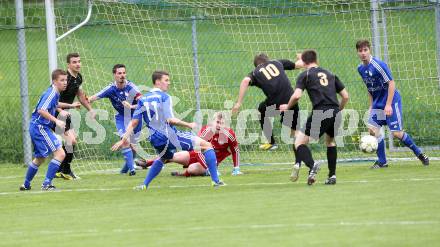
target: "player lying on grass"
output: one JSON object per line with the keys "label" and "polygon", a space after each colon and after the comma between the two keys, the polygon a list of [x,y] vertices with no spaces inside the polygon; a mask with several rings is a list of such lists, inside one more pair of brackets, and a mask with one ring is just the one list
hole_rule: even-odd
{"label": "player lying on grass", "polygon": [[146,190],[151,182],[161,171],[164,165],[168,160],[173,159],[177,149],[188,151],[194,150],[195,147],[201,150],[211,176],[213,186],[217,187],[225,185],[219,178],[217,172],[217,161],[215,153],[212,147],[212,144],[194,135],[190,132],[185,132],[177,130],[175,126],[179,126],[193,129],[197,125],[194,123],[188,123],[179,119],[174,117],[172,106],[172,99],[167,93],[170,83],[169,73],[163,71],[155,71],[152,75],[152,80],[154,88],[140,98],[135,112],[132,119],[128,125],[126,132],[122,137],[120,141],[113,145],[112,150],[118,150],[121,146],[125,146],[129,144],[128,140],[133,133],[133,130],[144,122],[149,131],[149,140],[159,156],[152,164],[142,185],[135,187],[136,190]]}
{"label": "player lying on grass", "polygon": [[[240,169],[239,152],[239,148],[235,133],[232,129],[225,127],[224,117],[222,113],[218,112],[214,115],[214,120],[209,124],[203,127],[199,132],[198,136],[211,143],[215,151],[217,160],[217,166],[225,159],[232,154],[233,165],[234,167],[231,175],[241,175]],[[204,176],[209,175],[206,162],[202,153],[194,151],[183,151],[175,153],[174,158],[168,161],[183,165],[185,169],[183,173],[173,171],[170,175],[177,176],[183,176],[187,177],[192,176]],[[144,163],[146,167],[150,167],[154,160],[148,160]]]}
{"label": "player lying on grass", "polygon": [[[126,67],[122,64],[116,64],[113,68],[114,82],[113,82],[98,93],[89,98],[89,103],[104,98],[108,98],[116,111],[115,120],[116,127],[119,135],[121,137],[126,133],[126,129],[132,117],[137,104],[137,100],[142,96],[136,85],[132,82],[126,79]],[[135,175],[134,158],[133,160],[134,153],[129,143],[125,143],[122,147],[121,153],[123,154],[125,161],[120,173],[127,173],[131,176]],[[140,132],[142,126],[139,124],[135,129],[135,135],[132,141],[133,145],[137,144],[135,140]]]}
{"label": "player lying on grass", "polygon": [[[314,161],[310,150],[307,145],[311,137],[318,140],[325,132],[326,136],[327,156],[329,172],[328,177],[324,184],[336,184],[336,172],[337,152],[336,143],[334,139],[340,124],[340,116],[339,112],[343,110],[348,100],[348,93],[339,78],[329,71],[319,67],[316,50],[307,50],[302,53],[301,58],[307,69],[298,76],[294,93],[289,100],[288,104],[280,106],[280,110],[284,111],[290,109],[298,102],[302,95],[305,89],[308,93],[313,109],[307,120],[305,129],[300,131],[295,141],[295,147],[300,158],[310,169],[307,184],[311,185],[316,181],[315,177],[320,168],[320,164]],[[293,170],[291,177],[292,181],[297,181],[300,167],[295,164]],[[341,101],[338,103],[337,94],[341,95]]]}
{"label": "player lying on grass", "polygon": [[370,114],[368,122],[368,126],[370,134],[378,138],[378,145],[377,154],[378,160],[370,167],[374,169],[388,167],[386,158],[384,138],[380,130],[382,126],[388,126],[394,137],[399,139],[404,145],[411,149],[421,162],[425,166],[429,165],[429,159],[414,142],[409,134],[403,131],[402,108],[402,103],[400,94],[396,87],[390,71],[387,64],[371,55],[370,44],[368,40],[359,40],[356,44],[357,53],[362,63],[358,67],[358,73],[362,78],[367,88],[370,105]]}
{"label": "player lying on grass", "polygon": [[[60,91],[61,92],[66,89],[67,83],[67,73],[61,69],[57,69],[52,72],[52,84],[43,94],[40,98],[35,109],[32,113],[29,129],[30,135],[34,149],[34,159],[28,166],[24,183],[20,187],[20,191],[31,190],[31,182],[38,171],[39,167],[49,155],[53,153],[53,158],[49,163],[45,178],[41,188],[43,190],[54,190],[56,186],[52,185],[52,181],[62,162],[65,157],[65,153],[59,141],[52,130],[55,125],[62,131],[59,131],[64,133],[65,123],[55,117],[55,113],[59,104]],[[62,110],[58,114],[66,118],[70,113]]]}

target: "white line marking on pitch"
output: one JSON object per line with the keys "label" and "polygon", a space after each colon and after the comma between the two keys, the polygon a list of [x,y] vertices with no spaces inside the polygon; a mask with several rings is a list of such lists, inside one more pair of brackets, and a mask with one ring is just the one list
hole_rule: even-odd
{"label": "white line marking on pitch", "polygon": [[[285,163],[266,163],[262,164],[252,163],[247,163],[241,165],[244,167],[251,167],[256,170],[265,171],[290,170],[292,164],[290,161]],[[84,174],[82,175],[94,174],[94,175],[98,174],[103,175],[114,174],[118,174],[119,170],[117,167],[112,169],[102,170],[98,170],[92,171],[88,170],[79,174],[79,175]],[[357,167],[361,165],[355,160],[349,159],[342,159],[338,161],[338,165],[343,166]],[[403,162],[412,161],[417,161],[417,158],[388,158],[390,161],[394,162],[405,161]],[[17,176],[0,176],[0,180],[5,179],[9,179],[24,178],[24,172],[23,175]],[[430,157],[430,161],[440,161],[440,157]],[[359,161],[363,163],[369,162],[369,159],[360,159]],[[289,165],[289,167],[276,167],[278,166],[282,166],[284,165]],[[325,160],[318,160],[318,162],[325,163]],[[44,177],[44,175],[38,175],[35,177]],[[233,164],[226,164],[222,167],[228,166]],[[78,170],[81,170],[81,167],[77,167]],[[371,161],[375,160],[371,157]],[[170,167],[174,165],[170,165]]]}
{"label": "white line marking on pitch", "polygon": [[[37,186],[37,190],[33,191],[20,191],[0,192],[0,196],[4,195],[27,194],[55,193],[68,192],[86,192],[109,191],[115,191],[130,190],[130,187],[96,188],[90,188],[68,189],[61,189],[53,191],[40,191]],[[355,180],[339,181],[338,184],[351,183],[357,183],[361,184],[368,183],[391,182],[403,182],[412,181],[416,182],[435,181],[440,181],[440,177],[436,177],[434,178],[404,178],[381,180]],[[256,183],[234,184],[229,184],[228,187],[243,186],[272,186],[283,185],[296,184],[291,182],[264,182],[260,183]],[[211,187],[211,185],[205,184],[197,184],[195,185],[180,185],[158,186],[151,185],[151,189],[164,189],[168,188],[172,189],[177,188],[196,188]]]}
{"label": "white line marking on pitch", "polygon": [[[401,226],[434,225],[439,225],[440,221],[378,221],[356,222],[350,222],[340,221],[342,222],[320,223],[305,223],[283,224],[249,224],[216,226],[196,227],[189,227],[177,228],[173,227],[149,228],[147,232],[168,231],[187,231],[189,232],[203,230],[213,231],[222,230],[249,229],[247,230],[258,229],[290,228],[301,228],[308,227],[312,228],[321,227],[366,227],[382,225],[389,226]],[[145,229],[133,228],[113,228],[115,229],[101,230],[96,229],[82,230],[53,230],[21,231],[0,231],[0,235],[53,235],[53,234],[60,235],[60,234],[72,236],[73,235],[96,235],[109,232],[120,233],[128,233],[145,232]]]}

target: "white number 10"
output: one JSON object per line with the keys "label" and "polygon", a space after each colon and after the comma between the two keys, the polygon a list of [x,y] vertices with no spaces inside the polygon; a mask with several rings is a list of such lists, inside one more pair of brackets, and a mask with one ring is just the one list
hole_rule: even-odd
{"label": "white number 10", "polygon": [[265,67],[260,69],[259,71],[263,73],[267,79],[268,80],[272,79],[272,77],[277,77],[280,73],[276,66],[272,64],[269,64]]}

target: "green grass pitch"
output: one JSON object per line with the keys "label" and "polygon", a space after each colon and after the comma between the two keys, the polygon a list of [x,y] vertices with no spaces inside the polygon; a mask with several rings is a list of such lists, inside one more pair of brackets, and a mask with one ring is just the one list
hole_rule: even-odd
{"label": "green grass pitch", "polygon": [[[108,135],[103,144],[78,148],[73,166],[84,179],[77,181],[54,180],[60,192],[41,192],[39,188],[47,168],[44,164],[33,183],[33,191],[19,192],[26,170],[19,164],[23,156],[19,118],[13,113],[20,110],[18,59],[13,1],[5,1],[0,9],[0,66],[0,115],[0,128],[6,137],[0,143],[0,163],[0,173],[0,246],[252,246],[440,246],[440,215],[437,210],[440,203],[440,161],[433,161],[429,167],[423,167],[418,161],[390,163],[390,169],[369,170],[370,163],[341,164],[338,168],[338,185],[323,186],[327,171],[325,164],[318,177],[318,183],[311,187],[306,185],[306,169],[302,169],[300,181],[296,183],[289,182],[290,165],[266,165],[242,166],[243,176],[232,178],[230,165],[221,165],[221,173],[228,186],[217,189],[211,188],[209,178],[175,178],[168,174],[179,166],[169,164],[146,192],[134,192],[132,187],[143,182],[145,170],[134,177],[117,175],[117,171],[96,173],[89,171],[119,167],[120,153],[110,153],[109,147],[117,140],[111,110],[109,119],[101,121]],[[135,5],[113,5],[113,1],[95,1],[91,23],[58,43],[59,65],[65,67],[64,54],[74,51],[81,52],[85,82],[84,89],[91,96],[112,81],[111,68],[115,63],[127,63],[129,78],[140,85],[151,85],[149,77],[154,69],[165,69],[171,71],[173,84],[169,94],[183,99],[175,108],[179,113],[195,107],[190,15],[222,16],[227,18],[210,18],[197,21],[198,61],[200,72],[201,108],[225,110],[224,101],[236,101],[240,80],[252,70],[252,57],[258,52],[266,52],[273,58],[293,58],[296,52],[309,48],[318,49],[321,65],[337,74],[348,88],[351,98],[347,108],[359,111],[361,118],[368,106],[365,88],[355,68],[359,62],[353,46],[358,38],[371,38],[369,1],[351,1],[358,3],[338,6],[340,1],[313,1],[320,4],[313,8],[284,6],[284,1],[275,0],[255,1],[261,5],[254,6],[251,1],[165,1],[182,3],[183,7],[168,5],[158,8],[155,3],[136,10]],[[403,114],[405,127],[420,146],[438,146],[440,121],[434,9],[405,9],[387,12],[389,63],[403,99]],[[46,35],[44,27],[44,11],[42,1],[25,1],[30,112],[48,84]],[[258,152],[259,141],[250,145],[240,145],[242,162],[293,162],[289,145],[282,145],[279,150],[269,153]],[[63,25],[58,34],[85,17],[85,1],[56,1],[57,24]],[[365,158],[358,150],[356,139],[348,136],[345,147],[340,147],[339,158]],[[264,96],[261,91],[254,88],[249,90],[242,109],[255,109]],[[226,4],[224,8],[186,8],[186,2],[208,3]],[[315,158],[325,158],[325,149],[321,143],[311,145]],[[247,127],[247,132],[259,131],[258,121],[254,120]],[[249,8],[229,3],[249,3],[256,12],[240,12]],[[413,157],[410,153],[387,152],[394,157]],[[111,109],[109,101],[97,103],[96,108]],[[252,14],[265,15],[270,18],[235,18]],[[155,17],[163,21],[137,21],[142,16]],[[300,71],[287,72],[293,83]],[[306,97],[301,104],[302,109],[311,108]],[[405,1],[402,7],[414,5],[421,1]],[[367,129],[362,123],[352,137]],[[427,151],[427,155],[439,157],[439,151]],[[281,127],[276,119],[275,130]],[[314,2],[299,0],[294,3]]]}
{"label": "green grass pitch", "polygon": [[[192,121],[195,107],[192,44],[190,15],[211,17],[197,21],[198,62],[200,75],[200,104],[202,109],[226,110],[225,101],[232,103],[237,99],[240,82],[253,68],[252,57],[259,52],[267,52],[272,58],[287,58],[294,59],[295,53],[310,48],[318,49],[320,65],[336,73],[346,86],[351,98],[346,108],[356,110],[359,115],[359,124],[352,136],[346,136],[340,158],[359,158],[357,138],[367,129],[361,120],[368,107],[367,93],[356,69],[359,63],[354,46],[357,39],[371,37],[369,1],[359,1],[354,5],[339,4],[339,1],[295,1],[288,5],[282,5],[288,1],[223,1],[219,9],[208,7],[216,1],[208,0],[199,8],[187,8],[186,3],[195,1],[171,1],[177,5],[115,5],[108,1],[94,1],[95,5],[90,23],[58,43],[58,65],[65,68],[64,56],[69,52],[78,51],[82,57],[84,88],[88,95],[96,94],[112,80],[111,68],[116,63],[126,63],[128,71],[128,78],[142,86],[151,86],[150,75],[156,69],[169,70],[172,76],[170,95],[179,97],[180,101],[175,107],[177,114],[191,109],[185,120]],[[403,99],[403,119],[404,127],[419,146],[438,146],[440,123],[440,100],[436,50],[435,15],[433,9],[412,8],[387,12],[389,64]],[[8,113],[8,109],[20,110],[19,77],[16,32],[12,21],[15,17],[14,7],[11,1],[0,12],[11,19],[0,18],[0,39],[2,43],[0,67],[0,106],[0,112],[5,116],[0,119],[0,128],[10,137],[0,142],[0,161],[18,163],[22,158],[21,131],[17,131],[17,116]],[[48,84],[46,35],[44,31],[43,4],[31,5],[26,4],[26,23],[30,28],[26,30],[30,108],[31,111]],[[88,146],[94,151],[82,156],[98,160],[117,157],[106,148],[117,140],[112,116],[114,112],[109,102],[105,100],[95,103],[94,108],[109,110],[109,119],[99,121],[107,130],[108,135],[100,147]],[[64,5],[57,5],[58,35],[65,32],[68,24],[78,23],[85,14],[85,1],[65,1]],[[246,155],[244,162],[271,162],[273,158],[258,154],[259,140],[250,144],[242,144],[240,148]],[[255,109],[264,98],[262,91],[252,87],[248,92],[241,110]],[[258,121],[249,119],[246,129],[240,132],[247,134],[261,132]],[[246,4],[256,7],[256,13],[266,15],[270,18],[236,18],[252,15]],[[325,159],[325,150],[322,145],[311,144],[317,157]],[[280,125],[277,118],[275,122],[275,138],[280,143]],[[310,109],[309,101],[305,95],[300,104],[300,109]],[[300,71],[287,72],[292,84]],[[233,117],[231,125],[237,133],[237,118]],[[276,162],[283,162],[290,157],[281,154]],[[311,2],[322,3],[321,8],[312,8]],[[89,131],[83,120],[80,132]],[[406,1],[405,6],[417,5],[416,1]],[[291,148],[287,145],[280,145],[280,150],[285,151]],[[148,21],[151,17],[156,17],[163,21]],[[228,17],[222,20],[214,16]],[[157,1],[134,1],[148,3]],[[320,13],[316,16],[308,11]],[[246,5],[233,5],[238,2]]]}
{"label": "green grass pitch", "polygon": [[419,162],[391,162],[389,169],[369,170],[369,163],[341,164],[338,168],[338,184],[334,186],[322,185],[327,172],[325,163],[319,175],[318,183],[313,186],[306,186],[306,169],[302,169],[299,183],[289,182],[290,166],[284,165],[242,166],[245,175],[238,177],[229,176],[230,166],[223,164],[221,171],[228,186],[217,189],[209,187],[209,177],[187,178],[177,178],[169,176],[170,170],[179,169],[176,165],[169,164],[154,181],[150,190],[145,192],[132,192],[132,187],[143,181],[146,172],[140,172],[134,177],[123,176],[115,173],[85,174],[80,181],[54,180],[60,192],[42,192],[38,189],[47,168],[45,164],[35,178],[33,190],[28,192],[19,192],[18,187],[22,182],[25,170],[17,165],[7,164],[0,166],[0,246],[199,246],[417,246],[438,246],[440,239],[440,215],[437,210],[440,203],[440,161],[433,161],[429,167],[423,167]]}

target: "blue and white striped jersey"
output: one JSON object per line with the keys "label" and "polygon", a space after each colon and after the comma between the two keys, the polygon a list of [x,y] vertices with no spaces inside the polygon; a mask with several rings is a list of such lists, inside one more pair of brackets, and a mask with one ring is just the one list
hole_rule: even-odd
{"label": "blue and white striped jersey", "polygon": [[153,146],[159,146],[163,145],[167,143],[170,136],[175,136],[177,129],[173,126],[169,124],[167,120],[174,117],[173,113],[172,104],[172,100],[170,96],[166,93],[157,88],[154,88],[144,95],[139,99],[137,108],[133,115],[133,119],[137,119],[140,121],[144,120],[145,124],[149,129],[150,133],[150,141]]}
{"label": "blue and white striped jersey", "polygon": [[41,116],[38,112],[40,109],[48,111],[52,116],[55,116],[56,110],[59,100],[60,94],[55,87],[56,86],[51,85],[43,94],[40,98],[38,102],[36,107],[32,113],[31,119],[31,123],[34,124],[41,125],[45,126],[49,128],[53,128],[56,124]]}
{"label": "blue and white striped jersey", "polygon": [[127,101],[131,104],[135,103],[135,99],[142,94],[139,90],[136,85],[132,82],[127,80],[125,87],[121,89],[117,88],[116,82],[113,82],[96,94],[97,98],[109,98],[113,107],[118,113],[120,115],[124,116],[124,107],[122,103],[123,101]]}
{"label": "blue and white striped jersey", "polygon": [[[373,109],[384,109],[387,100],[388,94],[389,81],[393,80],[391,73],[386,63],[374,57],[371,57],[369,64],[365,66],[362,62],[358,67],[358,72],[362,78],[369,92],[373,99],[372,105]],[[394,95],[393,102],[394,102],[400,99],[400,95],[397,88]]]}

